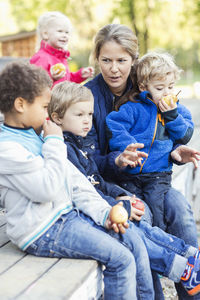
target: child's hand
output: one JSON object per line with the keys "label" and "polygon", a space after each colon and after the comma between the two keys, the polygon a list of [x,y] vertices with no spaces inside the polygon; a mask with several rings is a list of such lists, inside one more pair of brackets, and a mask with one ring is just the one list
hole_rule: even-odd
{"label": "child's hand", "polygon": [[[105,227],[110,230],[111,229],[112,229],[117,233],[119,233],[124,234],[126,230],[129,226],[129,225],[127,222],[127,218],[128,214],[124,208],[123,209],[123,204],[124,203],[120,202],[111,209],[108,217],[105,224]],[[118,212],[116,217],[119,218],[117,222],[114,222],[113,219],[115,219],[115,213],[117,208],[122,209],[122,214],[120,210],[119,215]],[[124,215],[122,215],[123,213],[124,210],[127,213]],[[120,218],[123,221],[121,222],[120,223]]]}
{"label": "child's hand", "polygon": [[159,102],[159,108],[161,112],[164,112],[172,110],[176,108],[177,106],[176,101],[177,103],[177,97],[173,95],[169,95],[167,96],[162,98]]}
{"label": "child's hand", "polygon": [[129,219],[131,220],[135,220],[140,221],[142,217],[144,214],[145,206],[143,202],[138,198],[134,195],[133,195],[130,200],[131,204],[131,215]]}
{"label": "child's hand", "polygon": [[49,120],[45,120],[44,124],[43,125],[44,137],[48,136],[49,135],[55,135],[63,137],[62,129],[55,123]]}
{"label": "child's hand", "polygon": [[85,67],[87,68],[83,68],[81,72],[82,77],[86,79],[89,78],[93,77],[94,75],[94,68],[92,67]]}
{"label": "child's hand", "polygon": [[115,159],[115,164],[120,168],[125,167],[129,165],[131,167],[136,167],[138,164],[141,165],[142,161],[143,158],[147,158],[148,156],[149,155],[144,152],[140,151],[137,151],[138,147],[140,149],[144,147],[144,144],[138,143],[134,143],[136,144],[131,144],[127,146],[125,150]]}
{"label": "child's hand", "polygon": [[56,81],[64,77],[66,73],[66,69],[64,65],[60,63],[61,64],[56,64],[51,67],[50,72],[51,75],[54,80]]}

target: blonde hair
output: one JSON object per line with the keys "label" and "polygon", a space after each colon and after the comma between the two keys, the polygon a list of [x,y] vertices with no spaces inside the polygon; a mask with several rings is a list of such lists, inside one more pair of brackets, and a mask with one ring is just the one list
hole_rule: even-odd
{"label": "blonde hair", "polygon": [[149,52],[135,62],[131,73],[131,77],[133,85],[133,88],[124,95],[120,99],[115,106],[115,110],[118,111],[121,105],[129,101],[136,102],[134,98],[138,95],[140,91],[139,86],[143,86],[145,88],[148,83],[153,79],[161,80],[167,75],[173,73],[174,75],[174,81],[178,81],[182,72],[182,70],[175,64],[173,56],[168,53],[154,52]]}
{"label": "blonde hair", "polygon": [[53,121],[51,117],[52,113],[56,112],[59,118],[63,118],[66,111],[70,106],[72,104],[80,102],[89,101],[94,101],[94,99],[92,93],[87,87],[73,82],[67,81],[63,81],[54,86],[52,90],[51,100],[48,106],[48,113],[51,120]]}
{"label": "blonde hair", "polygon": [[92,52],[92,57],[94,61],[97,61],[99,57],[100,51],[102,47],[105,43],[109,41],[113,41],[117,43],[122,46],[125,51],[127,51],[134,61],[138,56],[138,42],[137,38],[133,32],[130,28],[124,25],[118,24],[108,24],[100,29],[98,33],[96,34],[94,42],[95,44],[94,48]]}
{"label": "blonde hair", "polygon": [[182,71],[179,67],[175,64],[173,56],[168,53],[149,52],[139,59],[137,63],[136,68],[137,83],[138,85],[142,84],[145,86],[153,79],[159,79],[157,80],[163,79],[166,75],[170,74],[174,74],[174,78],[177,82],[179,78]]}
{"label": "blonde hair", "polygon": [[72,26],[70,21],[68,17],[62,13],[58,11],[50,11],[41,15],[38,20],[37,33],[37,49],[41,48],[40,47],[41,41],[43,40],[43,36],[44,32],[48,29],[52,22],[58,19],[60,19],[62,18],[67,25],[69,29],[69,33],[72,29]]}

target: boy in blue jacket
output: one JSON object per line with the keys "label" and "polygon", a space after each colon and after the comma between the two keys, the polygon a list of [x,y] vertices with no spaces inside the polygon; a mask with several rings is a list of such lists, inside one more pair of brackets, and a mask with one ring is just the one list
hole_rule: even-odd
{"label": "boy in blue jacket", "polygon": [[[88,179],[93,185],[99,194],[113,205],[116,203],[116,197],[122,193],[116,185],[105,182],[100,175],[93,156],[95,150],[94,143],[87,135],[92,126],[92,118],[94,106],[94,102],[92,94],[86,87],[70,82],[63,82],[55,86],[52,91],[52,95],[48,110],[50,118],[58,125],[62,128],[65,143],[67,147],[67,157]],[[160,229],[156,227],[152,228],[147,222],[141,219],[142,213],[136,209],[132,209],[131,214],[131,219],[142,220],[139,222],[129,222],[134,238],[135,243],[143,241],[148,253],[152,270],[169,277],[176,282],[180,280],[177,271],[182,264],[180,255],[177,256],[178,253],[184,256],[186,253],[184,249],[186,245],[182,240],[175,237],[164,232]],[[147,279],[146,268],[142,269],[141,258],[136,255],[135,257],[137,270],[136,278],[138,287],[140,294],[149,299],[149,295],[144,293],[142,289]],[[188,293],[192,294],[193,288],[189,287],[189,270],[187,266],[182,275],[181,280]],[[196,254],[194,254],[193,260],[199,256],[199,252],[195,250]],[[173,262],[168,256],[174,257]],[[168,274],[166,270],[172,270]],[[196,249],[190,246],[189,249]],[[125,201],[131,201],[131,197],[130,199]],[[140,251],[143,251],[142,246]]]}
{"label": "boy in blue jacket", "polygon": [[137,63],[135,73],[135,88],[130,92],[129,97],[122,99],[114,111],[109,114],[106,119],[107,129],[108,127],[109,146],[111,151],[117,150],[122,151],[130,144],[143,143],[144,147],[142,150],[149,156],[142,161],[140,158],[134,165],[124,168],[117,180],[118,184],[136,195],[147,203],[153,214],[153,225],[157,226],[166,231],[167,221],[165,218],[165,196],[171,185],[172,163],[170,159],[170,153],[176,144],[185,144],[189,142],[193,133],[193,124],[191,115],[187,108],[176,102],[176,96],[173,95],[175,82],[179,79],[181,70],[175,64],[172,57],[166,53],[161,53],[151,52],[143,56]]}

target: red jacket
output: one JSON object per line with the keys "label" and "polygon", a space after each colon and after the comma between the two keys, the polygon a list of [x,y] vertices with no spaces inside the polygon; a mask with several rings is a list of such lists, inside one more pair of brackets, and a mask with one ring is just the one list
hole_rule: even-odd
{"label": "red jacket", "polygon": [[32,58],[30,59],[30,63],[35,65],[40,66],[46,70],[52,79],[50,72],[51,67],[56,64],[58,63],[62,63],[66,68],[66,73],[64,77],[56,81],[52,80],[54,81],[54,85],[60,82],[65,80],[72,81],[77,83],[81,83],[86,79],[81,76],[81,69],[76,72],[70,72],[67,60],[70,55],[70,51],[58,50],[52,47],[47,43],[43,41],[42,40],[41,45],[41,46],[38,52],[34,54]]}

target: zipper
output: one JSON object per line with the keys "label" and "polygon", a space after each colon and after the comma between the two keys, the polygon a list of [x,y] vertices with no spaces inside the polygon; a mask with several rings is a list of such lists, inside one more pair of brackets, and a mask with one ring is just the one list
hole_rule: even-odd
{"label": "zipper", "polygon": [[[159,115],[157,110],[156,121],[153,137],[152,140],[148,153],[147,152],[148,156],[149,156],[150,151],[155,139],[157,128]],[[143,173],[142,172],[143,167],[146,162],[148,158],[148,157],[147,157],[141,166],[139,173]],[[150,98],[149,100],[151,100]]]}

